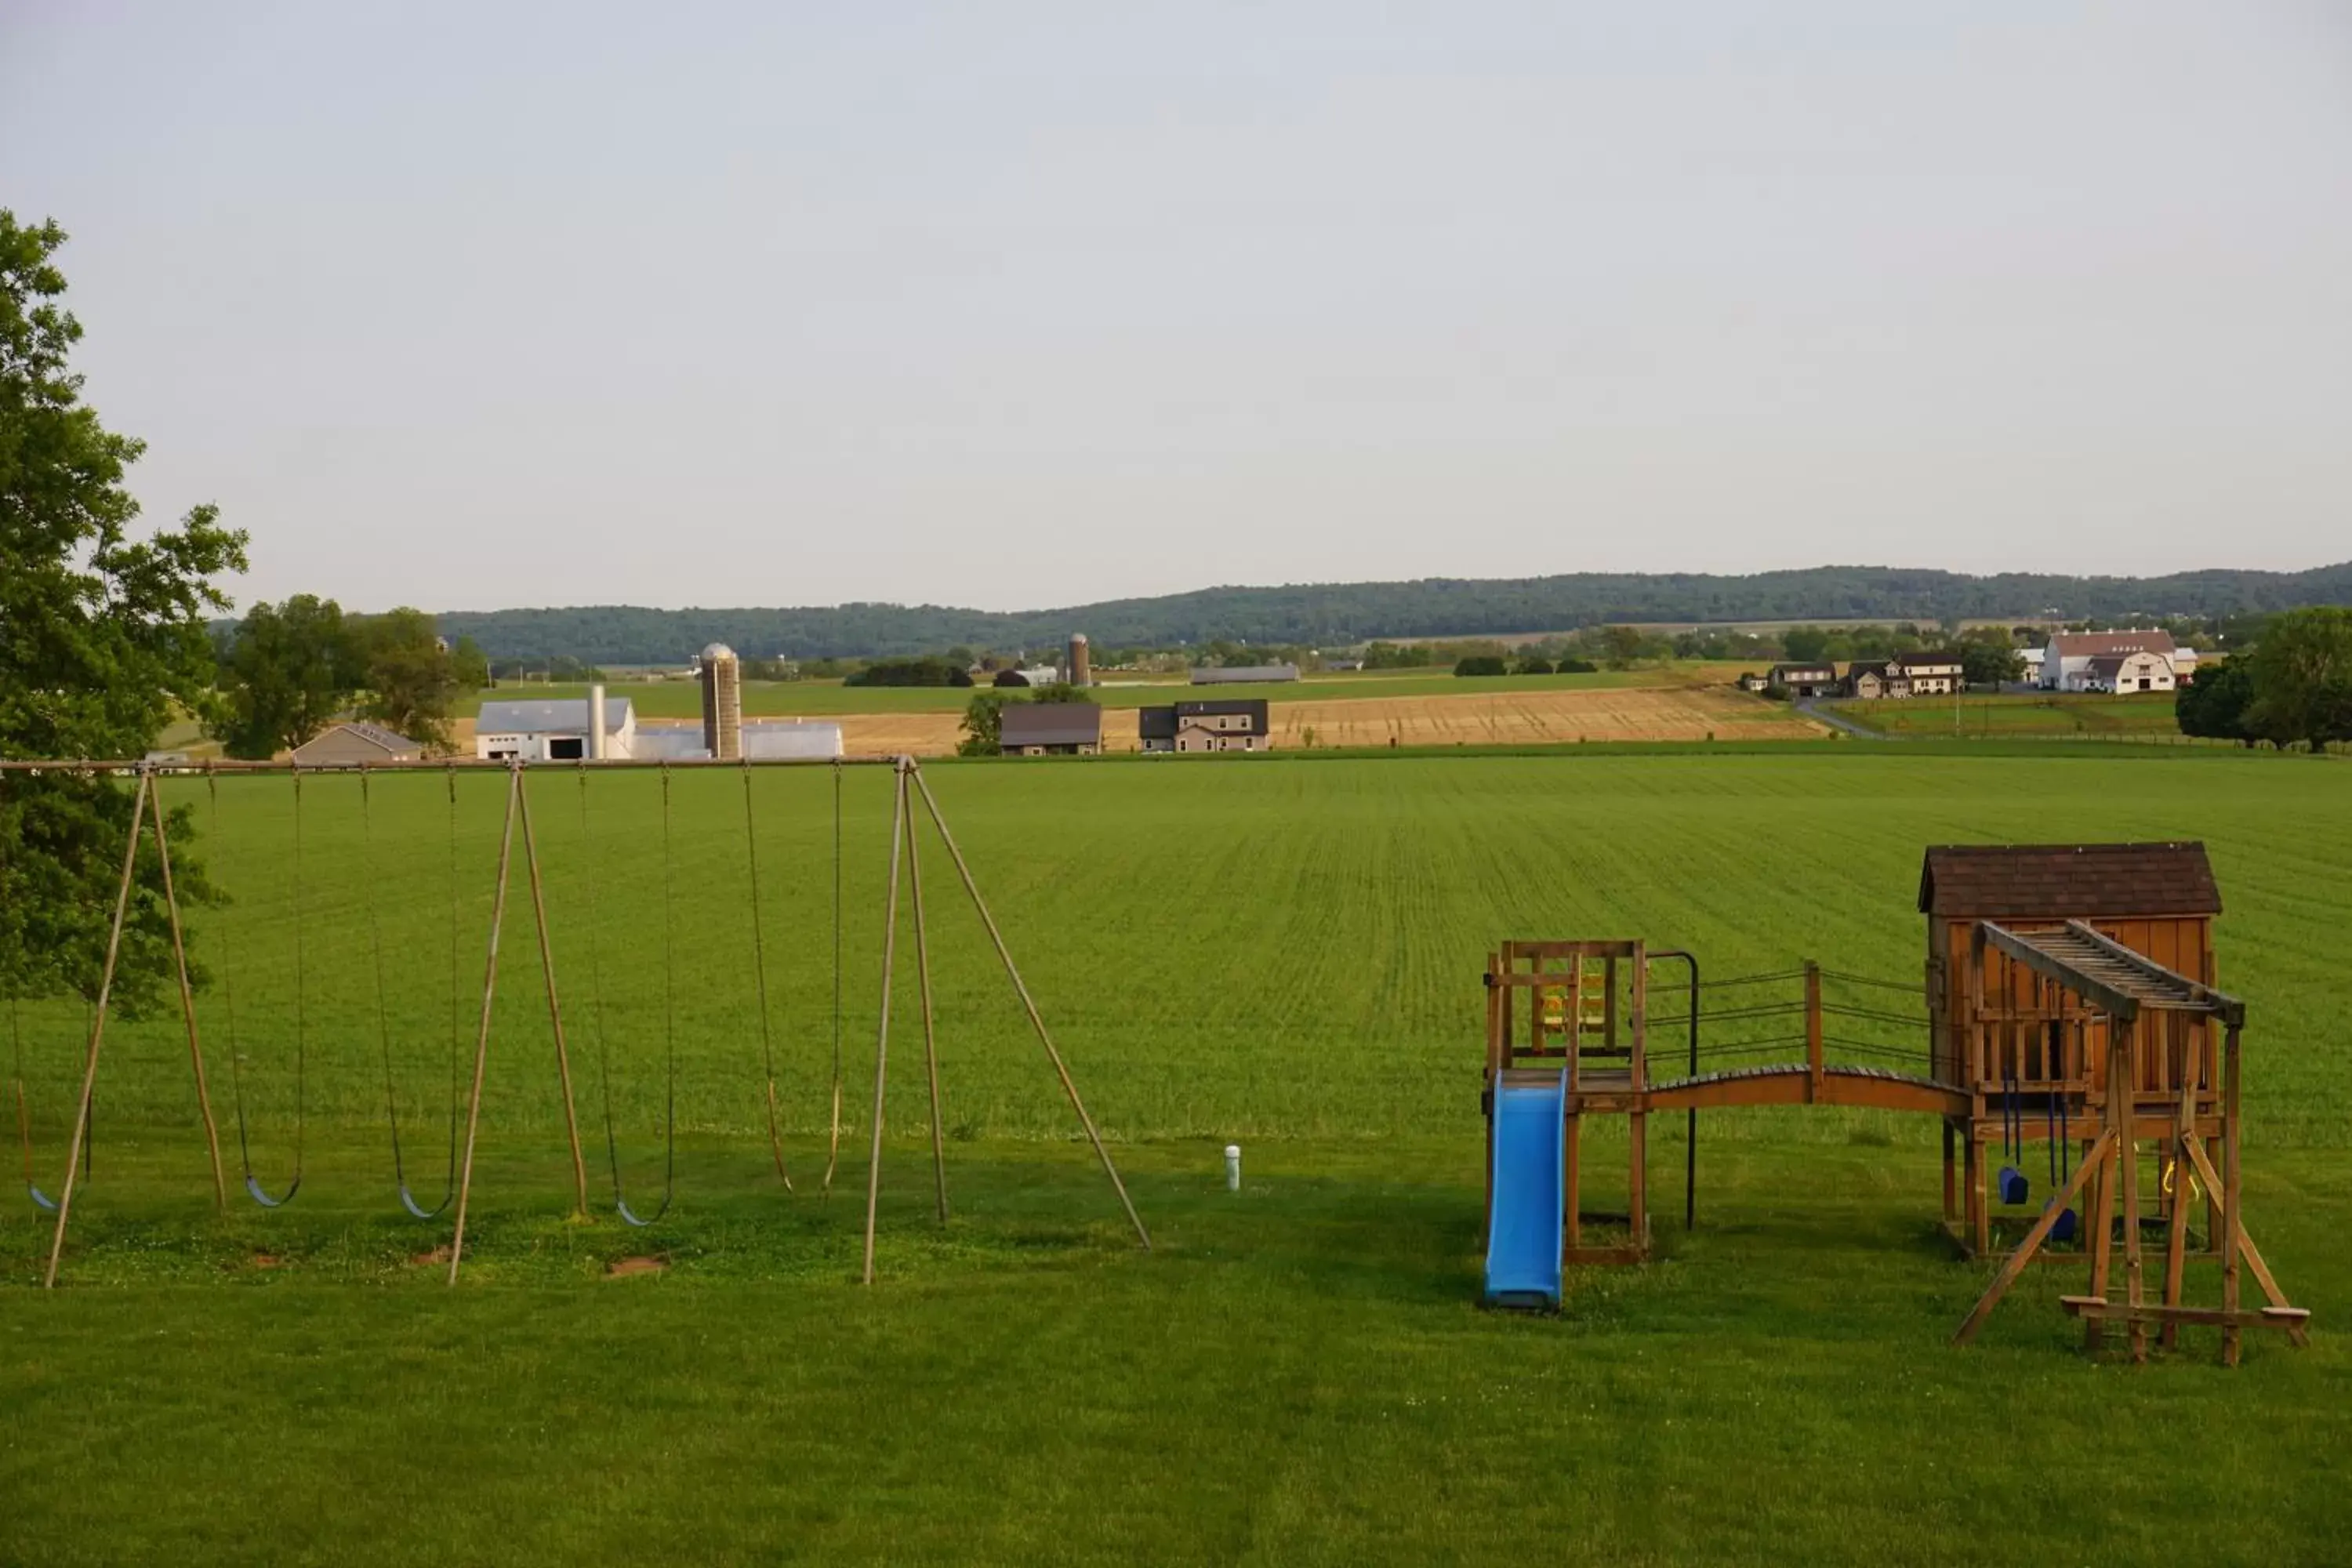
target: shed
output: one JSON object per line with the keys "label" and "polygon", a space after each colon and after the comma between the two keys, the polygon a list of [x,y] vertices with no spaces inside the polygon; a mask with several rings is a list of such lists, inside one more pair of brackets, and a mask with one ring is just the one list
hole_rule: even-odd
{"label": "shed", "polygon": [[[476,755],[489,760],[583,760],[592,754],[589,699],[575,698],[530,700],[498,700],[482,702],[476,722]],[[609,757],[632,756],[636,730],[633,703],[628,698],[605,698],[603,717]]]}
{"label": "shed", "polygon": [[422,758],[425,749],[422,743],[374,724],[356,721],[335,724],[290,752],[291,760],[298,764],[313,766],[369,764]]}
{"label": "shed", "polygon": [[[2223,910],[2221,896],[2201,841],[2111,844],[1931,847],[1924,855],[1917,907],[1927,918],[1928,995],[1937,1078],[1954,1083],[1999,1086],[2002,1074],[1986,1062],[1970,1060],[1965,1023],[1972,1007],[1977,922],[1988,921],[2020,931],[2056,931],[2074,921],[2202,985],[2217,985],[2211,922]],[[2007,994],[2017,1009],[2032,1010],[2037,977],[1997,951],[1981,954],[1986,994]],[[2139,1020],[2147,1036],[2137,1049],[2143,1089],[2158,1089],[2165,1079],[2159,1020],[2153,1013]],[[2044,1054],[2042,1042],[2018,1042],[2026,1065],[2019,1079],[2030,1090]],[[2093,1046],[2083,1058],[2095,1072],[2103,1071],[2103,1046]],[[2210,1052],[2200,1023],[2198,1045]]]}
{"label": "shed", "polygon": [[1195,668],[1190,673],[1190,684],[1198,685],[1293,682],[1299,680],[1300,673],[1297,664],[1285,663],[1269,665],[1213,668]]}

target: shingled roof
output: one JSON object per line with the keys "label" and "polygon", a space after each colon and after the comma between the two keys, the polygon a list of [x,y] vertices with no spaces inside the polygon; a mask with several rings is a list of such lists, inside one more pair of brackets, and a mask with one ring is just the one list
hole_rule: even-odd
{"label": "shingled roof", "polygon": [[1921,912],[1953,919],[2042,919],[2219,914],[2222,903],[2201,841],[2039,846],[1937,846],[1926,850],[1918,895]]}

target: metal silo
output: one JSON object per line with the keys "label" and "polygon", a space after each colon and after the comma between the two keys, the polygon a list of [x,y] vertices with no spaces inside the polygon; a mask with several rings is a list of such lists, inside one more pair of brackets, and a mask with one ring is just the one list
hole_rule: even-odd
{"label": "metal silo", "polygon": [[699,661],[704,747],[712,758],[734,761],[741,756],[741,721],[739,662],[734,652],[724,644],[715,642],[702,650]]}
{"label": "metal silo", "polygon": [[1088,639],[1084,633],[1072,633],[1068,639],[1067,647],[1066,679],[1073,685],[1083,687],[1090,685],[1090,659]]}

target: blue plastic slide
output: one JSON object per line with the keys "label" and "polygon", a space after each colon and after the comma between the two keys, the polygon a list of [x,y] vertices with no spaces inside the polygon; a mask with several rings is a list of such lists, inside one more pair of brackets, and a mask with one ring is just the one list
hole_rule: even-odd
{"label": "blue plastic slide", "polygon": [[1486,1270],[1485,1300],[1496,1306],[1538,1309],[1557,1307],[1561,1292],[1563,1226],[1563,1118],[1566,1070],[1556,1082],[1528,1086],[1496,1085],[1493,1104],[1493,1155],[1491,1215]]}

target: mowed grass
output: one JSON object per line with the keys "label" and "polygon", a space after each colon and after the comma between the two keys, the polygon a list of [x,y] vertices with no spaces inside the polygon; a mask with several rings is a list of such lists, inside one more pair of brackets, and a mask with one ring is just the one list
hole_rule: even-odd
{"label": "mowed grass", "polygon": [[2077,738],[2179,737],[2172,693],[2137,693],[2117,696],[2054,693],[2046,695],[2012,694],[1969,696],[1959,700],[1924,698],[1846,701],[1830,705],[1839,715],[1889,734],[1945,737]]}
{"label": "mowed grass", "polygon": [[[212,1215],[177,1024],[156,1018],[110,1033],[90,1185],[56,1296],[32,1289],[47,1236],[22,1204],[0,1221],[0,1561],[574,1562],[665,1554],[698,1560],[1437,1562],[1539,1551],[1570,1561],[2332,1560],[2352,1514],[2337,1469],[2352,1434],[2352,1363],[2336,1327],[2352,1307],[2352,1089],[2339,1048],[2352,1013],[2337,939],[2352,907],[2352,774],[2332,761],[2212,753],[2000,755],[1824,746],[1773,754],[1698,753],[932,766],[927,773],[1156,1235],[1138,1254],[937,848],[925,840],[955,1218],[935,1221],[912,984],[898,993],[877,1287],[856,1286],[887,849],[887,773],[845,772],[845,1149],[833,1197],[820,1198],[831,1068],[831,772],[753,774],[772,1019],[793,1196],[769,1166],[738,774],[676,773],[666,923],[658,774],[596,776],[584,835],[572,774],[534,773],[531,798],[599,1215],[576,1224],[528,891],[509,901],[467,1282],[448,1291],[430,1254],[448,1236],[392,1203],[364,893],[375,887],[413,1184],[437,1196],[446,1149],[448,809],[439,778],[375,780],[375,855],[362,856],[355,783],[308,780],[303,799],[309,1181],[287,1210]],[[1818,958],[1895,980],[1918,973],[1917,852],[1945,840],[2202,837],[2231,905],[2220,926],[2222,982],[2248,998],[2249,1219],[2291,1295],[2320,1315],[2308,1352],[2258,1338],[2237,1373],[2214,1366],[2210,1331],[2149,1369],[2085,1360],[2054,1301],[2074,1270],[2029,1279],[1970,1352],[1943,1344],[1985,1278],[1940,1249],[1931,1127],[1801,1110],[1702,1119],[1699,1231],[1681,1233],[1678,1130],[1653,1149],[1662,1260],[1646,1269],[1580,1271],[1558,1320],[1479,1311],[1478,962],[1505,935],[1633,934],[1696,950],[1717,977]],[[210,857],[237,904],[205,918],[200,950],[234,984],[257,1163],[274,1187],[291,1166],[291,799],[283,781],[226,780]],[[624,1172],[640,1208],[658,1195],[665,1040],[677,1046],[679,1206],[646,1232],[610,1218],[591,997],[602,991]],[[460,1021],[471,1048],[500,781],[460,778]],[[27,1012],[37,1152],[53,1187],[77,1047],[71,1016]],[[204,1004],[235,1184],[224,989]],[[1219,1148],[1245,1145],[1245,1190],[1222,1191]],[[661,1275],[608,1280],[609,1262],[663,1257]],[[678,1009],[664,1027],[665,929]]]}

